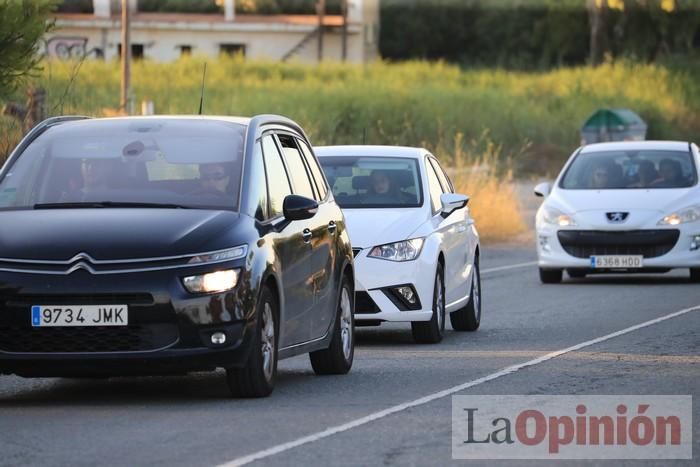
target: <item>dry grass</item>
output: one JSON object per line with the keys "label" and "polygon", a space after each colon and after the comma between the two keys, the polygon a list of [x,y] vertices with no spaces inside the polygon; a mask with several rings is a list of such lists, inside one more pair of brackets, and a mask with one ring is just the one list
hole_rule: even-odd
{"label": "dry grass", "polygon": [[[503,242],[521,238],[528,231],[523,219],[517,194],[514,185],[511,167],[512,163],[508,160],[504,161],[501,155],[502,147],[489,140],[488,133],[484,133],[479,139],[464,143],[462,134],[456,134],[450,160],[456,162],[457,166],[448,169],[457,192],[468,195],[470,199],[470,212],[475,221],[482,241],[489,243]],[[437,148],[435,152],[440,155],[441,150]]]}
{"label": "dry grass", "polygon": [[519,238],[526,232],[527,228],[523,221],[517,196],[511,180],[498,177],[495,173],[474,165],[472,170],[452,174],[453,182],[457,191],[470,196],[470,212],[476,223],[477,229],[482,240],[487,243],[493,243],[509,241]]}

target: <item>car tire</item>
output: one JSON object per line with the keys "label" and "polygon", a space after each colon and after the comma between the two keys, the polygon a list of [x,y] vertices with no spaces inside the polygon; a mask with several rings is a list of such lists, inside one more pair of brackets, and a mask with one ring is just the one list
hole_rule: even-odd
{"label": "car tire", "polygon": [[338,300],[336,316],[332,339],[328,348],[310,353],[309,356],[313,370],[318,375],[334,375],[347,374],[351,369],[354,357],[355,332],[354,325],[354,291],[349,278],[344,278]]}
{"label": "car tire", "polygon": [[477,330],[480,325],[482,306],[480,273],[478,255],[474,264],[474,270],[472,276],[472,280],[470,298],[467,304],[462,308],[450,313],[450,320],[452,327],[455,331],[467,331],[472,332]]}
{"label": "car tire", "polygon": [[540,268],[539,273],[541,282],[545,284],[553,284],[562,282],[563,272],[561,269],[546,269]]}
{"label": "car tire", "polygon": [[691,268],[690,271],[690,281],[694,283],[700,283],[700,268]]}
{"label": "car tire", "polygon": [[411,322],[413,338],[417,343],[428,344],[439,343],[442,339],[445,326],[444,278],[443,267],[439,262],[436,272],[433,297],[433,313],[430,320],[425,322]]}
{"label": "car tire", "polygon": [[581,279],[586,277],[587,273],[584,271],[573,269],[567,269],[567,273],[569,277],[577,279]]}
{"label": "car tire", "polygon": [[275,384],[278,356],[278,336],[279,332],[277,300],[271,290],[265,286],[262,291],[258,303],[256,321],[253,333],[251,347],[247,361],[244,367],[227,369],[227,380],[231,394],[236,397],[247,398],[257,398],[269,396],[272,392]]}

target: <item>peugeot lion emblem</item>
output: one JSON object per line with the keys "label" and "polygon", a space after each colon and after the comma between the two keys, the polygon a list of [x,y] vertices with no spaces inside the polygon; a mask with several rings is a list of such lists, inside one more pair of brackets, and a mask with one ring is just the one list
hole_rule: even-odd
{"label": "peugeot lion emblem", "polygon": [[627,218],[629,214],[630,213],[624,212],[608,212],[610,213],[606,213],[607,218],[610,223],[620,223],[624,222]]}

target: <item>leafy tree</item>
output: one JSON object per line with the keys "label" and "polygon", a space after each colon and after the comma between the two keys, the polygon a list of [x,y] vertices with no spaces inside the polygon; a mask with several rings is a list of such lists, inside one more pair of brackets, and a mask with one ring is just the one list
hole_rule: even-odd
{"label": "leafy tree", "polygon": [[47,19],[56,6],[55,0],[0,0],[0,97],[5,97],[15,90],[24,78],[28,77],[38,67],[40,59],[38,52],[40,42],[44,35],[52,26],[52,22]]}

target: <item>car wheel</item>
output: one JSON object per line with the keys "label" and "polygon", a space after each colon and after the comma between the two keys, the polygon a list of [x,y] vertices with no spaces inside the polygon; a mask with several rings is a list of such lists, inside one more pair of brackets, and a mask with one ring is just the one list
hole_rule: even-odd
{"label": "car wheel", "polygon": [[700,268],[691,268],[690,271],[690,281],[694,283],[700,283]]}
{"label": "car wheel", "polygon": [[585,271],[578,270],[574,269],[567,269],[567,273],[569,277],[578,279],[585,278],[587,274]]}
{"label": "car wheel", "polygon": [[354,357],[354,347],[355,339],[354,328],[353,305],[354,291],[348,278],[344,277],[337,307],[337,312],[332,339],[329,348],[309,353],[310,359],[313,370],[317,375],[346,374],[351,369]]}
{"label": "car wheel", "polygon": [[414,340],[419,343],[437,343],[442,341],[445,324],[444,278],[443,266],[438,264],[435,280],[433,298],[433,313],[430,320],[426,322],[413,322],[411,323]]}
{"label": "car wheel", "polygon": [[560,269],[546,269],[540,268],[539,271],[540,279],[542,283],[549,284],[559,283],[562,281],[563,271]]}
{"label": "car wheel", "polygon": [[278,311],[276,299],[268,287],[264,287],[258,303],[257,317],[252,339],[252,347],[246,365],[241,368],[232,368],[227,370],[227,379],[231,393],[236,397],[251,398],[265,397],[271,394],[274,387],[276,376],[278,353]]}
{"label": "car wheel", "polygon": [[472,277],[472,282],[469,302],[462,308],[449,314],[452,327],[455,331],[475,331],[479,329],[482,309],[480,273],[478,255],[474,264],[474,269]]}

